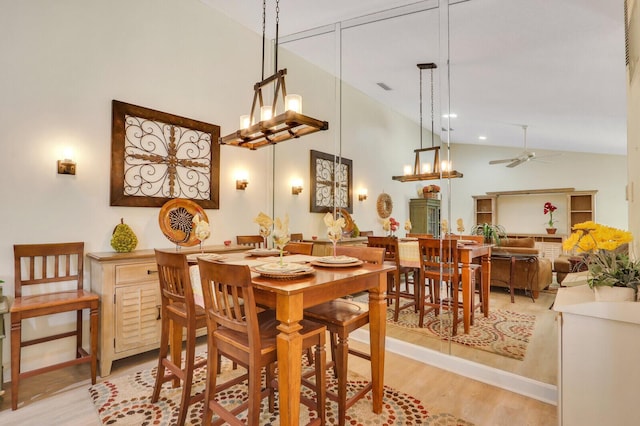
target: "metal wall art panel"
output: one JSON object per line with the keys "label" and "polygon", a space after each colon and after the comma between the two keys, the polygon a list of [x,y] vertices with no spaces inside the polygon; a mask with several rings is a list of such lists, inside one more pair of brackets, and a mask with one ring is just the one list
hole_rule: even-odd
{"label": "metal wall art panel", "polygon": [[219,209],[219,199],[220,147],[218,141],[220,130],[219,126],[190,119],[118,101],[112,100],[112,145],[110,206],[160,207],[170,200],[177,198],[189,199],[208,209]]}
{"label": "metal wall art panel", "polygon": [[344,208],[350,213],[353,213],[352,189],[352,160],[317,151],[310,150],[311,157],[310,172],[311,189],[310,194],[311,202],[310,211],[320,213],[331,211],[334,209],[334,203],[337,209]]}

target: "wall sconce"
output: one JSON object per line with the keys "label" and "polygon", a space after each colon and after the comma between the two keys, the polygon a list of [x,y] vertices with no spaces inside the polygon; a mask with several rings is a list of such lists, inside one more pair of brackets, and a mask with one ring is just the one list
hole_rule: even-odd
{"label": "wall sconce", "polygon": [[292,186],[291,189],[293,195],[299,195],[302,191],[303,190],[302,181],[298,179],[291,181]]}
{"label": "wall sconce", "polygon": [[236,190],[245,190],[248,184],[248,176],[246,172],[239,172],[237,173],[236,174]]}
{"label": "wall sconce", "polygon": [[76,173],[76,163],[72,159],[72,154],[71,149],[68,148],[64,150],[63,154],[64,160],[58,160],[57,163],[58,170],[58,174],[62,174],[75,175]]}
{"label": "wall sconce", "polygon": [[359,201],[363,201],[367,199],[367,190],[365,189],[361,189],[359,192],[358,197]]}

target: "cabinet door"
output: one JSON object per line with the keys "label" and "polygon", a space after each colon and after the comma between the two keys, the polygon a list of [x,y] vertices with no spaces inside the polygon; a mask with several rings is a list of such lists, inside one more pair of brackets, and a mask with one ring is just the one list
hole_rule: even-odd
{"label": "cabinet door", "polygon": [[117,287],[115,291],[115,349],[116,353],[148,345],[159,345],[160,335],[160,309],[161,303],[158,282],[149,282],[141,284]]}
{"label": "cabinet door", "polygon": [[427,202],[426,213],[427,225],[427,229],[426,233],[431,234],[436,238],[439,238],[440,228],[440,200],[430,200]]}
{"label": "cabinet door", "polygon": [[410,202],[410,220],[412,224],[412,228],[411,232],[416,233],[427,233],[428,226],[427,221],[426,202],[422,199],[411,199]]}

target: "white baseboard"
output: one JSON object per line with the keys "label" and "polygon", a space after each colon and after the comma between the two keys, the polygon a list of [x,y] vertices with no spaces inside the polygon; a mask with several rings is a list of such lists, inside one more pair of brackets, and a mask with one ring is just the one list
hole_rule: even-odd
{"label": "white baseboard", "polygon": [[[553,405],[557,405],[557,387],[553,385],[544,383],[508,372],[487,366],[444,353],[436,351],[393,338],[386,337],[386,350],[441,369],[445,370],[513,392]],[[350,338],[364,343],[369,343],[369,335],[368,330],[359,329],[350,334]]]}

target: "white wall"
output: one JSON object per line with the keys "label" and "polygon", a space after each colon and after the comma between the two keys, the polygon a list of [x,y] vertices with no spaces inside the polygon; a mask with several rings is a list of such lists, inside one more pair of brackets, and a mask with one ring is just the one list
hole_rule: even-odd
{"label": "white wall", "polygon": [[[223,136],[236,128],[240,114],[249,112],[253,84],[260,79],[260,36],[234,24],[196,0],[119,0],[87,2],[82,0],[4,2],[0,16],[0,130],[0,193],[5,201],[1,222],[0,273],[6,295],[13,296],[13,244],[85,240],[85,251],[111,251],[109,243],[112,230],[122,216],[139,237],[139,249],[170,246],[158,228],[158,208],[109,207],[111,99],[115,99],[219,125]],[[330,130],[256,152],[221,146],[220,210],[206,210],[212,226],[211,244],[258,230],[252,219],[261,211],[290,215],[291,231],[323,235],[322,214],[309,214],[309,149],[332,153],[341,147],[343,156],[354,161],[354,189],[368,188],[369,198],[361,203],[354,197],[354,218],[360,229],[382,233],[375,206],[377,195],[384,191],[394,198],[393,217],[402,222],[408,217],[408,201],[422,184],[393,182],[390,176],[400,174],[404,165],[413,163],[413,151],[419,143],[418,126],[347,86],[342,91],[342,127],[336,117],[336,80],[306,63],[282,53],[282,67],[288,67],[287,89],[304,95],[304,113],[330,122]],[[554,159],[553,165],[533,164],[513,169],[487,165],[488,160],[518,151],[454,145],[452,155],[457,168],[466,176],[452,181],[451,216],[471,224],[473,208],[471,195],[498,190],[574,186],[578,189],[598,189],[598,219],[615,226],[626,226],[624,197],[624,158],[569,155]],[[59,345],[50,345],[41,351],[26,350],[22,365],[27,369],[38,367],[44,356],[57,360],[67,356]],[[56,162],[67,145],[76,150],[77,176],[56,175]],[[250,171],[248,190],[236,192],[234,173],[239,167]],[[290,178],[302,177],[305,190],[297,197],[290,193]],[[26,335],[52,325],[42,321],[25,323]],[[4,348],[5,369],[9,378],[9,339]],[[67,324],[73,320],[68,317],[56,323]]]}

